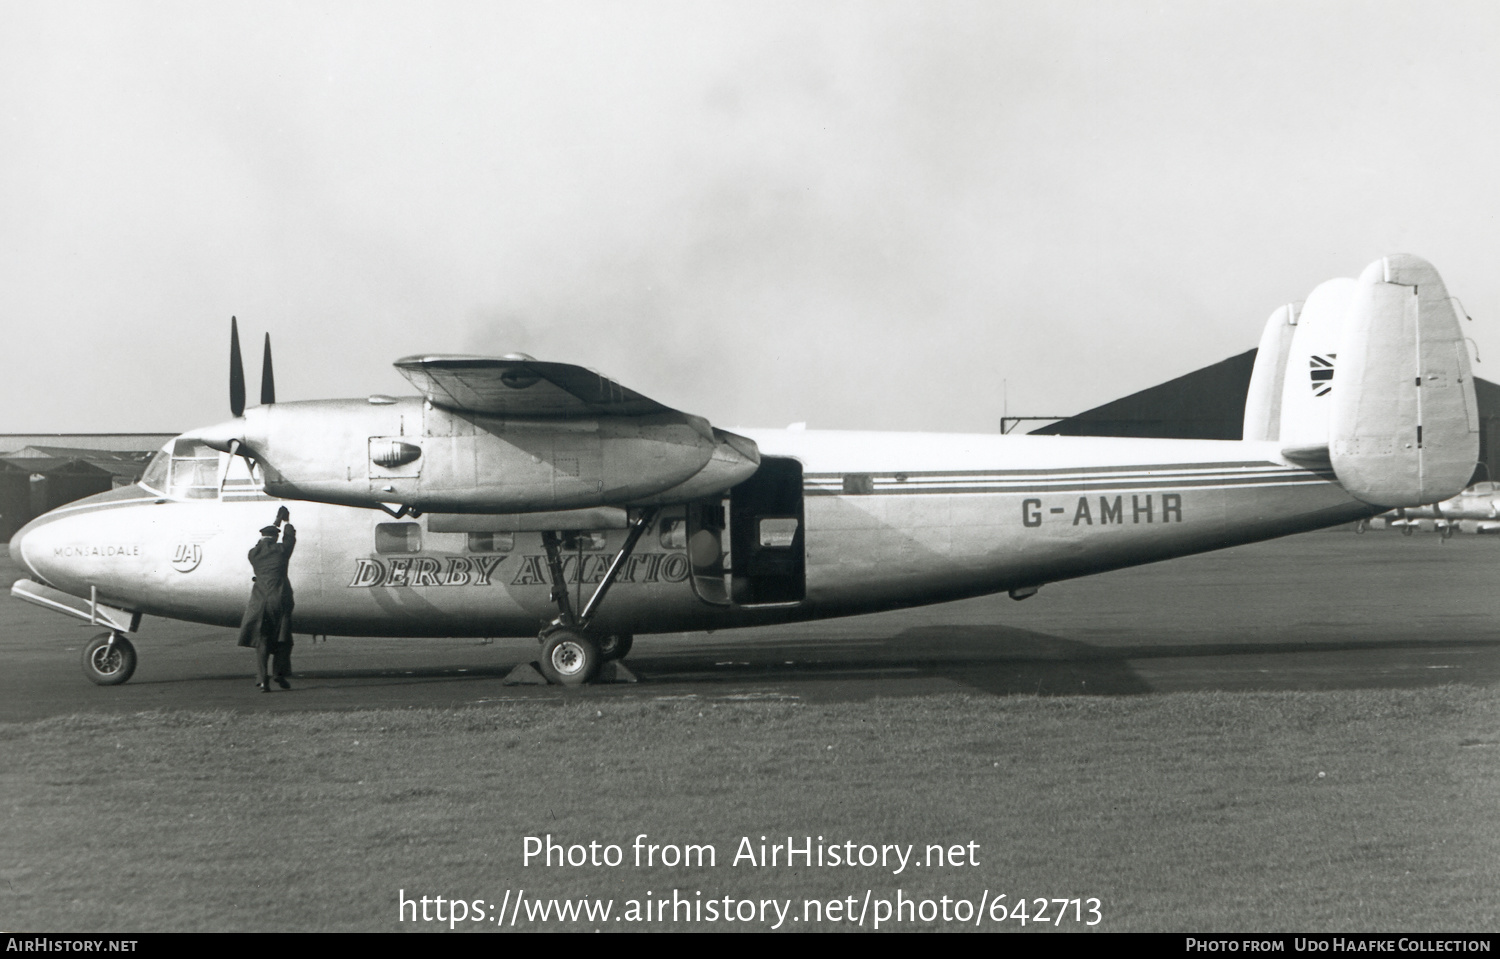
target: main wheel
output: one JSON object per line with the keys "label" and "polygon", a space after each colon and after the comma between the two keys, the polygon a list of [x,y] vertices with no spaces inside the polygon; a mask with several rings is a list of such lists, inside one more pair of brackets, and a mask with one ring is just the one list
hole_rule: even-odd
{"label": "main wheel", "polygon": [[97,685],[116,685],[125,683],[132,675],[137,663],[137,656],[133,646],[125,636],[117,633],[105,632],[92,639],[84,649],[82,659],[83,670],[88,679]]}
{"label": "main wheel", "polygon": [[603,661],[622,660],[627,656],[633,645],[633,634],[610,634],[601,638],[599,642],[599,650]]}
{"label": "main wheel", "polygon": [[557,629],[544,637],[540,664],[543,673],[550,682],[560,685],[575,686],[584,684],[592,680],[597,673],[602,660],[599,648],[594,639],[581,632],[569,629]]}

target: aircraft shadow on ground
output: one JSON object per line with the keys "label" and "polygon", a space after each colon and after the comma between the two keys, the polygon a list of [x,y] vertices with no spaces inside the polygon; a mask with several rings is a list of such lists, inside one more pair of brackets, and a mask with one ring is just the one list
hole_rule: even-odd
{"label": "aircraft shadow on ground", "polygon": [[[935,679],[996,695],[1136,695],[1156,691],[1131,663],[1152,660],[1180,659],[1199,674],[1193,686],[1215,689],[1212,660],[1230,657],[1257,657],[1271,674],[1257,681],[1258,688],[1277,688],[1276,674],[1298,668],[1298,659],[1313,654],[1432,652],[1448,650],[1500,650],[1500,640],[1346,639],[1100,645],[1010,626],[919,626],[888,637],[842,637],[720,643],[695,641],[638,650],[627,662],[646,689],[655,686],[859,683],[862,695],[905,695]],[[295,677],[302,689],[315,689],[320,682],[408,686],[503,679],[518,662],[513,653],[502,662],[298,669]],[[237,672],[154,682],[241,681],[246,674]],[[1411,685],[1411,680],[1370,675],[1362,685]],[[1226,667],[1223,676],[1244,678],[1244,671]],[[1355,685],[1337,677],[1329,686]],[[1432,684],[1449,678],[1432,674]]]}
{"label": "aircraft shadow on ground", "polygon": [[858,682],[890,686],[890,695],[900,695],[915,682],[938,679],[996,695],[1125,695],[1151,692],[1150,686],[1121,657],[1102,657],[1089,644],[1022,629],[994,626],[936,626],[910,629],[891,637],[826,639],[797,643],[756,643],[742,647],[726,646],[706,651],[701,648],[632,657],[630,664],[645,682],[668,684],[704,682],[721,683],[751,683]]}
{"label": "aircraft shadow on ground", "polygon": [[[1131,663],[1146,660],[1180,659],[1200,676],[1193,684],[1206,689],[1217,688],[1211,673],[1214,658],[1261,657],[1272,674],[1256,682],[1262,689],[1279,687],[1274,674],[1299,667],[1298,659],[1313,654],[1400,653],[1474,649],[1500,650],[1500,640],[1369,640],[1349,639],[1099,645],[1029,630],[998,626],[922,626],[882,639],[819,640],[811,643],[724,649],[701,655],[699,650],[632,659],[631,664],[644,680],[661,683],[774,681],[889,680],[894,688],[911,679],[943,679],[996,695],[1134,695],[1156,691]],[[1372,674],[1361,685],[1411,685],[1411,677],[1380,679]],[[1342,672],[1329,686],[1355,685]],[[1226,668],[1223,675],[1242,679],[1245,671]],[[1431,684],[1452,680],[1449,676],[1429,675]],[[1236,680],[1226,686],[1242,687],[1245,683]],[[1285,688],[1304,688],[1300,682]]]}
{"label": "aircraft shadow on ground", "polygon": [[[437,665],[396,668],[369,667],[365,668],[326,668],[302,669],[294,667],[292,679],[305,683],[314,680],[334,681],[345,680],[363,681],[364,686],[388,680],[391,684],[407,685],[438,682],[451,682],[472,679],[491,679],[504,678],[517,665],[511,661],[497,664],[469,665]],[[181,684],[208,681],[244,681],[255,674],[251,670],[210,674],[199,674],[169,679],[132,681],[131,685]]]}

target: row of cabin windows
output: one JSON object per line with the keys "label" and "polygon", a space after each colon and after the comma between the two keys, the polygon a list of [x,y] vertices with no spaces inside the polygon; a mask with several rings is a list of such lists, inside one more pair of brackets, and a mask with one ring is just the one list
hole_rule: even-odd
{"label": "row of cabin windows", "polygon": [[[375,545],[377,553],[416,553],[422,550],[422,527],[416,523],[382,523],[375,527]],[[466,536],[467,551],[475,553],[510,552],[514,547],[515,534],[510,532],[468,532]],[[569,551],[581,548],[587,551],[603,551],[607,545],[606,537],[599,533],[580,533],[567,536],[563,544],[564,549]]]}
{"label": "row of cabin windows", "polygon": [[[375,527],[375,552],[384,554],[416,553],[421,551],[422,527],[416,523],[382,523]],[[469,532],[467,536],[467,551],[475,553],[507,552],[514,548],[514,534],[497,532]]]}
{"label": "row of cabin windows", "polygon": [[[422,529],[418,523],[381,523],[375,527],[375,545],[377,553],[416,553],[421,551]],[[799,523],[795,518],[764,518],[759,523],[759,538],[761,547],[785,548],[792,545]],[[476,553],[509,552],[514,548],[514,532],[468,532],[467,537],[467,551]],[[667,519],[662,524],[657,537],[664,548],[678,550],[686,548],[686,522],[681,519]],[[602,551],[608,546],[604,534],[590,532],[570,535],[563,543],[564,550]]]}

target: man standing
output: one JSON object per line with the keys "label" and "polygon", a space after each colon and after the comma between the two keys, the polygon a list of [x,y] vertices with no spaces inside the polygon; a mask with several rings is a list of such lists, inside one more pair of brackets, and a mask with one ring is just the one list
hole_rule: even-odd
{"label": "man standing", "polygon": [[[296,543],[296,529],[289,523],[289,510],[284,505],[278,509],[275,524],[260,529],[262,539],[247,553],[254,572],[252,592],[243,617],[238,638],[238,646],[257,648],[257,688],[269,693],[272,678],[283,689],[289,689],[288,677],[291,669],[293,591],[286,571]],[[271,674],[268,679],[267,661],[271,660]],[[278,532],[282,542],[277,542]]]}

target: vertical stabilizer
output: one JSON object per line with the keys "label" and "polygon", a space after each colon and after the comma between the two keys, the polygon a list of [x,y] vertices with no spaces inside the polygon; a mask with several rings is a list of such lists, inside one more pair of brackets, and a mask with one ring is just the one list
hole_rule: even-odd
{"label": "vertical stabilizer", "polygon": [[1359,279],[1339,357],[1341,388],[1334,393],[1330,422],[1330,457],[1339,482],[1353,495],[1367,503],[1389,507],[1416,506],[1443,500],[1459,493],[1472,477],[1478,455],[1478,414],[1468,354],[1456,310],[1437,271],[1423,259],[1407,255],[1391,255],[1369,265]]}
{"label": "vertical stabilizer", "polygon": [[1314,289],[1305,302],[1292,333],[1286,361],[1281,402],[1279,439],[1288,457],[1301,462],[1317,462],[1327,457],[1329,415],[1332,399],[1342,387],[1343,374],[1339,367],[1339,355],[1347,314],[1358,283],[1351,278],[1338,278],[1324,282]]}
{"label": "vertical stabilizer", "polygon": [[1275,311],[1267,321],[1259,345],[1248,389],[1241,438],[1247,441],[1277,440],[1280,436],[1281,404],[1287,361],[1302,304],[1288,304]]}

